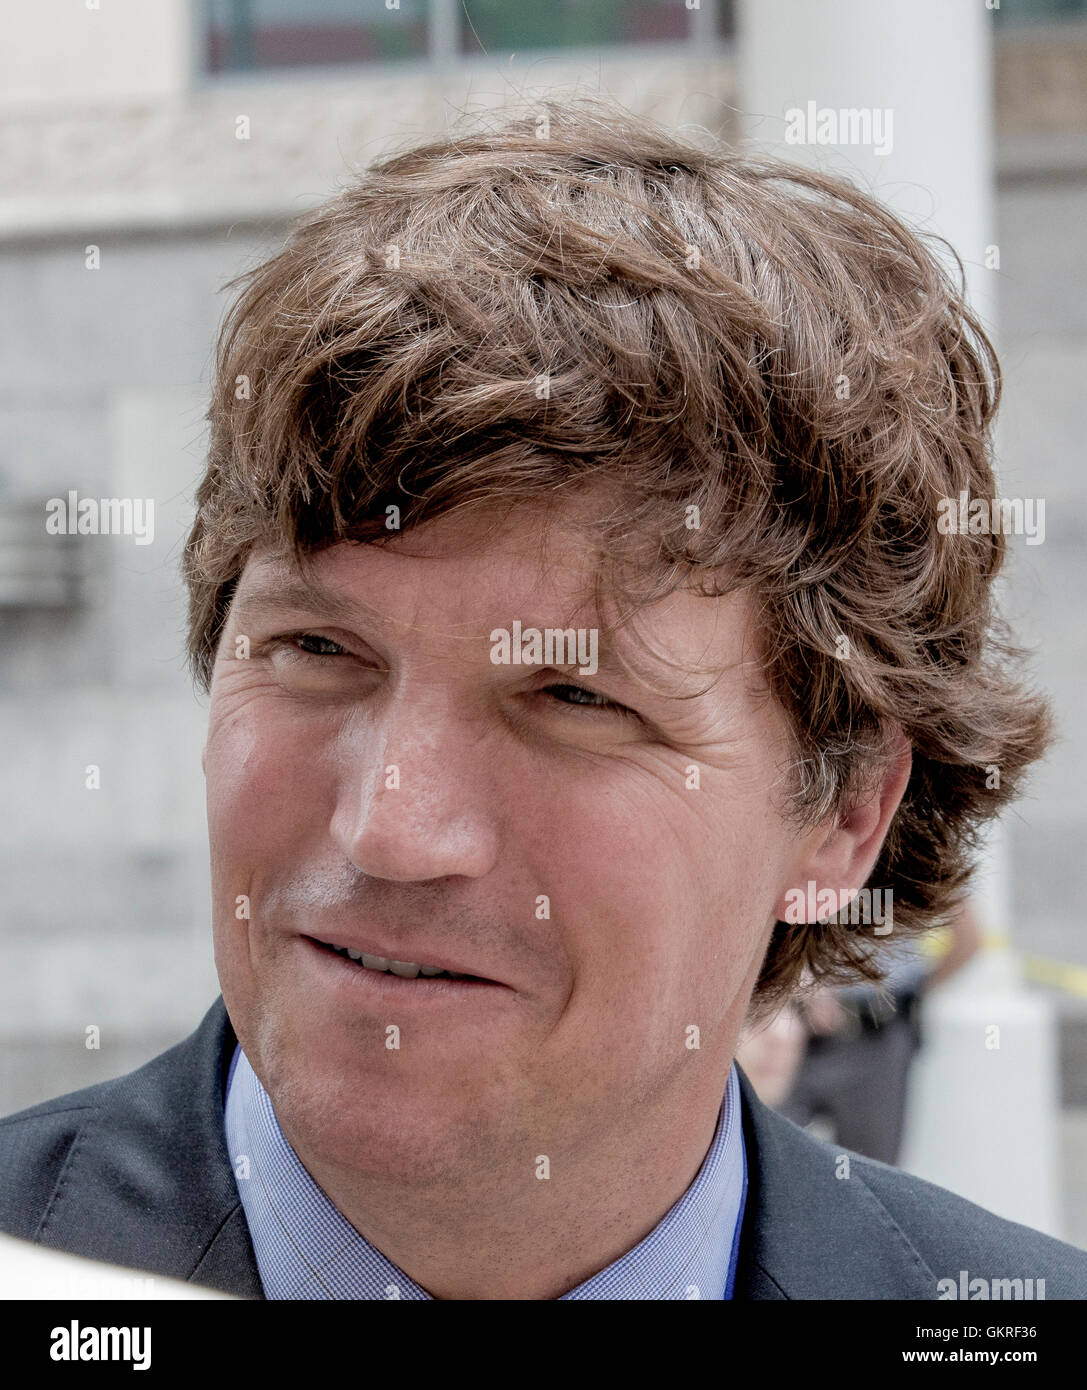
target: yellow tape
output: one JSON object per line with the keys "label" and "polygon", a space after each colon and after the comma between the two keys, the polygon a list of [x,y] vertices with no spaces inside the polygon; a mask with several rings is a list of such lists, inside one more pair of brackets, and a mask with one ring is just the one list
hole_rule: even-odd
{"label": "yellow tape", "polygon": [[[1020,955],[1023,976],[1039,983],[1050,985],[1081,998],[1087,998],[1087,968],[1034,955]],[[925,934],[922,940],[922,948],[925,954],[939,960],[951,947],[951,934],[948,928],[937,928]],[[1009,934],[985,931],[982,935],[982,950],[1008,950],[1012,944]]]}
{"label": "yellow tape", "polygon": [[1024,974],[1034,981],[1051,985],[1082,998],[1087,998],[1087,968],[1034,956],[1023,956],[1022,961]]}
{"label": "yellow tape", "polygon": [[[1021,954],[1019,958],[1023,975],[1036,982],[1052,986],[1079,997],[1087,998],[1087,968],[1035,955]],[[1006,950],[1012,946],[1010,937],[1004,933],[983,933],[983,947],[987,949]]]}

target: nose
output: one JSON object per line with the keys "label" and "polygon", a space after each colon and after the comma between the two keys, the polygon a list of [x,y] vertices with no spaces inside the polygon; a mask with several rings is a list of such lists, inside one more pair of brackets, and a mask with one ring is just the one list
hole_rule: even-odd
{"label": "nose", "polygon": [[331,829],[335,844],[367,876],[402,882],[416,882],[451,876],[482,877],[495,865],[498,849],[498,810],[488,764],[480,749],[480,733],[456,710],[433,700],[413,701],[398,695],[381,714],[346,736],[341,777]]}

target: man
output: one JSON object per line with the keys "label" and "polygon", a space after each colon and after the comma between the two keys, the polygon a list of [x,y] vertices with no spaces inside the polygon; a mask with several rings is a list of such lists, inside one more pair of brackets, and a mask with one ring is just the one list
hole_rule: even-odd
{"label": "man", "polygon": [[987,433],[998,389],[990,347],[954,287],[914,235],[849,185],[726,152],[704,152],[609,107],[586,103],[398,154],[302,223],[281,254],[249,275],[220,339],[209,461],[185,558],[194,671],[210,691],[207,779],[215,948],[222,995],[193,1036],[136,1073],[2,1122],[2,1227],[39,1242],[254,1297],[496,1299],[613,1298],[932,1298],[958,1273],[1044,1278],[1049,1299],[1087,1293],[1087,1256],[890,1169],[825,1147],[761,1105],[732,1059],[746,1011],[779,1008],[806,969],[837,980],[878,976],[881,933],[848,915],[871,885],[894,896],[895,932],[917,931],[946,917],[966,881],[969,829],[1003,807],[1046,742],[1047,714],[992,658],[988,593],[1004,540],[937,529],[940,498],[992,490]]}

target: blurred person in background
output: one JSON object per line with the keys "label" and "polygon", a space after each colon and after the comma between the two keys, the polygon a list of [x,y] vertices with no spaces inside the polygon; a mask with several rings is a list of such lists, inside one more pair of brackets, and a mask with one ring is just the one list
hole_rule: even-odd
{"label": "blurred person in background", "polygon": [[973,909],[966,904],[953,916],[945,932],[934,930],[930,937],[895,943],[886,954],[883,983],[816,988],[800,994],[765,1026],[749,1028],[737,1056],[763,1101],[803,1127],[829,1123],[835,1145],[892,1165],[900,1153],[910,1068],[922,1042],[922,999],[961,968],[980,950],[982,935]]}

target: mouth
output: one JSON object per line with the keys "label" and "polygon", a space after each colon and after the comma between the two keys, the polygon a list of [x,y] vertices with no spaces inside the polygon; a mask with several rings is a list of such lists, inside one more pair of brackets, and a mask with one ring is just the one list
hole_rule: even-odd
{"label": "mouth", "polygon": [[409,987],[414,981],[417,988],[429,981],[453,981],[459,984],[508,988],[499,981],[450,968],[440,963],[394,959],[364,952],[356,948],[307,936],[303,938],[324,953],[341,959],[347,967],[368,974],[387,977],[391,983],[393,979]]}

